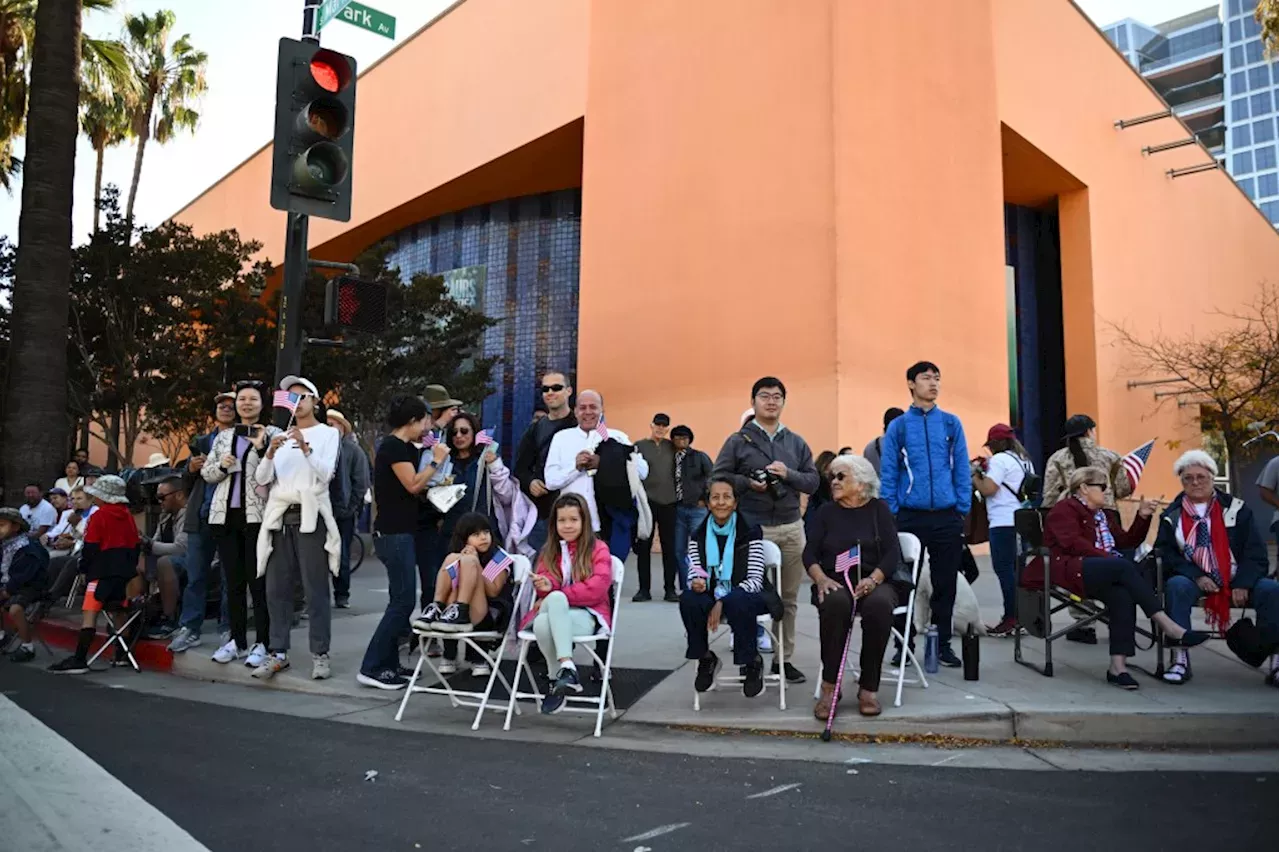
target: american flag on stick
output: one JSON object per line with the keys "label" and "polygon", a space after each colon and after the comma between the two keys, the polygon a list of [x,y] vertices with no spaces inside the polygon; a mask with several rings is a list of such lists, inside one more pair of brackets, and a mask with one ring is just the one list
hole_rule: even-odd
{"label": "american flag on stick", "polygon": [[482,573],[485,579],[490,582],[494,582],[502,572],[511,570],[513,563],[512,557],[499,547],[484,568]]}
{"label": "american flag on stick", "polygon": [[492,445],[495,441],[494,434],[495,428],[482,429],[476,436],[474,443],[478,446]]}
{"label": "american flag on stick", "polygon": [[603,417],[601,417],[595,430],[601,441],[608,440],[609,434]]}
{"label": "american flag on stick", "polygon": [[1132,489],[1136,489],[1138,483],[1153,450],[1156,439],[1155,438],[1127,454],[1122,460],[1122,465],[1129,480]]}
{"label": "american flag on stick", "polygon": [[858,568],[861,564],[860,551],[860,545],[856,545],[847,551],[841,553],[836,557],[835,564],[835,569],[837,573],[847,574],[854,569]]}
{"label": "american flag on stick", "polygon": [[293,393],[286,390],[278,390],[274,393],[273,400],[273,406],[277,408],[282,408],[294,413],[301,398],[299,394]]}

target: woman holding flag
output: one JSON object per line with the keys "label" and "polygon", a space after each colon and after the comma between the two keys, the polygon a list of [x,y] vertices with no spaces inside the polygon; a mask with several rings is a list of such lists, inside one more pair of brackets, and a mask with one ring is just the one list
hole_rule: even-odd
{"label": "woman holding flag", "polygon": [[891,635],[894,608],[898,605],[897,591],[885,581],[895,573],[901,558],[896,525],[887,505],[879,499],[879,479],[871,463],[859,455],[840,455],[830,465],[830,483],[833,500],[819,508],[809,530],[803,558],[812,582],[812,603],[818,608],[822,672],[821,694],[814,708],[815,718],[826,722],[834,701],[846,639],[853,626],[854,598],[862,623],[858,709],[863,716],[878,716],[882,709],[877,697],[883,659]]}

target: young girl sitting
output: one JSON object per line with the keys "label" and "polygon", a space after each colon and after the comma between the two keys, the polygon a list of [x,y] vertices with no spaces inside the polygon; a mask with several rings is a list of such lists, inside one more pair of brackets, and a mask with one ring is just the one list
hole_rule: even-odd
{"label": "young girl sitting", "polygon": [[532,579],[537,600],[521,624],[522,630],[531,623],[540,649],[550,668],[552,660],[558,662],[558,672],[540,706],[543,714],[557,713],[563,708],[566,692],[582,693],[582,688],[573,659],[573,636],[611,630],[611,610],[609,595],[612,579],[612,559],[607,545],[595,537],[588,508],[582,497],[576,494],[565,494],[556,499],[551,514],[553,519],[546,544],[539,555],[537,567]]}
{"label": "young girl sitting", "polygon": [[494,543],[493,529],[488,517],[479,513],[468,513],[459,518],[454,528],[450,547],[451,551],[437,575],[433,601],[413,624],[418,628],[449,632],[488,631],[504,629],[513,609],[514,602],[510,579],[512,570],[512,558]]}

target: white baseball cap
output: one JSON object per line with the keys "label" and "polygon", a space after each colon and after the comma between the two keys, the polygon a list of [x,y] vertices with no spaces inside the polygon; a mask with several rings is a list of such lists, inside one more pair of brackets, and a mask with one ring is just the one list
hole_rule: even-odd
{"label": "white baseball cap", "polygon": [[307,379],[296,375],[289,375],[282,380],[279,386],[280,390],[289,391],[294,385],[302,385],[315,397],[319,398],[319,393],[314,383]]}

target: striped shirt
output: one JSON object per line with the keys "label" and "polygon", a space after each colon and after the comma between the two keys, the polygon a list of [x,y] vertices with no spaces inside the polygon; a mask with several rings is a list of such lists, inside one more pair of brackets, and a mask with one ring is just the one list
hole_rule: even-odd
{"label": "striped shirt", "polygon": [[[765,557],[763,543],[763,539],[757,539],[749,542],[747,557],[746,576],[739,585],[746,592],[762,592],[763,585]],[[689,569],[687,575],[690,582],[694,579],[702,579],[708,583],[709,588],[714,588],[716,584],[702,565],[701,552],[696,538],[690,538],[688,550]],[[721,548],[724,544],[724,538],[716,536]],[[725,579],[731,582],[731,577]]]}

